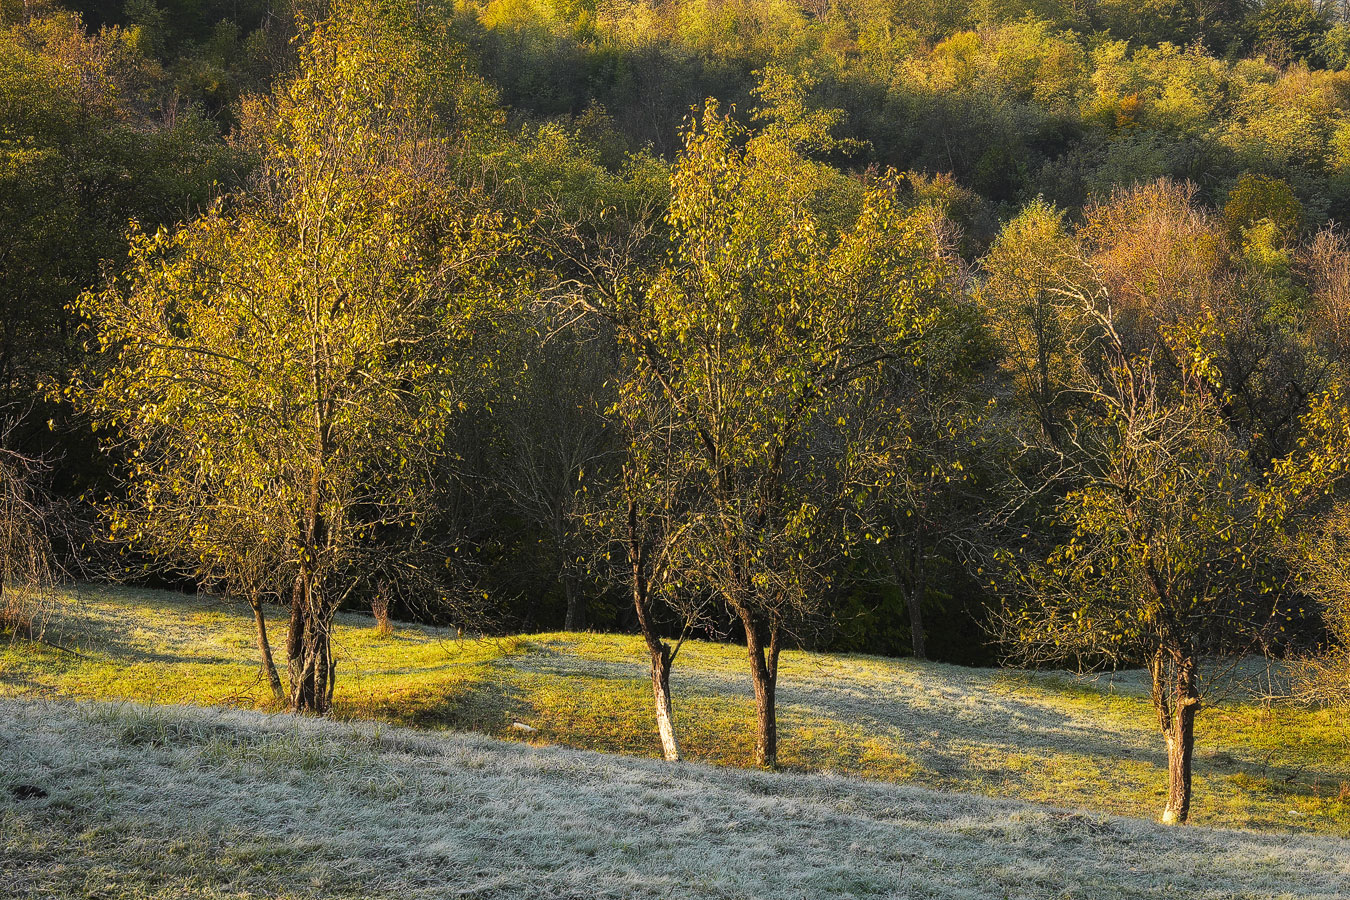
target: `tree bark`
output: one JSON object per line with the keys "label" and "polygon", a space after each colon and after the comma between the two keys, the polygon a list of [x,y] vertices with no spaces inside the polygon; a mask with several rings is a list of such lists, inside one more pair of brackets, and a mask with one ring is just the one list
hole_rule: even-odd
{"label": "tree bark", "polygon": [[650,653],[653,691],[658,733],[666,761],[677,762],[682,758],[674,725],[669,677],[674,658],[670,646],[657,636],[650,614],[650,589],[646,548],[637,526],[637,505],[631,502],[628,506],[628,550],[631,567],[632,593],[635,611],[641,631]]}
{"label": "tree bark", "polygon": [[250,604],[253,610],[255,619],[257,640],[263,673],[268,679],[274,698],[279,702],[286,702],[287,696],[282,684],[275,664],[268,637],[266,622],[263,606],[259,598],[255,596],[250,598]]}
{"label": "tree bark", "polygon": [[586,600],[583,592],[579,590],[575,582],[575,578],[569,573],[565,573],[562,579],[566,598],[566,608],[564,630],[571,632],[584,630],[586,626]]}
{"label": "tree bark", "polygon": [[926,635],[921,605],[926,597],[926,581],[925,548],[923,542],[922,530],[916,531],[913,548],[914,562],[914,580],[908,600],[911,627],[912,647],[915,658],[922,660],[926,659]]}
{"label": "tree bark", "polygon": [[[331,650],[331,632],[335,610],[328,598],[323,576],[325,569],[318,561],[326,557],[330,536],[330,523],[325,514],[325,467],[331,463],[331,407],[322,382],[324,371],[317,343],[311,334],[311,373],[314,396],[317,400],[313,405],[313,468],[310,474],[307,506],[301,526],[303,536],[299,569],[293,591],[291,629],[288,639],[288,674],[290,678],[290,707],[292,711],[324,715],[330,710],[335,680],[335,666]],[[320,292],[315,292],[315,322],[320,318]]]}
{"label": "tree bark", "polygon": [[1187,655],[1179,654],[1172,661],[1170,680],[1162,652],[1156,655],[1151,666],[1155,707],[1164,736],[1168,755],[1168,797],[1159,821],[1165,824],[1184,824],[1188,821],[1192,787],[1192,765],[1194,746],[1194,724],[1199,705],[1195,661]]}
{"label": "tree bark", "polygon": [[674,724],[669,679],[673,659],[668,644],[659,641],[659,650],[653,650],[651,654],[651,668],[657,724],[664,758],[668,761],[677,762],[682,758]]}
{"label": "tree bark", "polygon": [[887,560],[895,587],[905,600],[911,628],[912,653],[915,659],[926,660],[926,633],[922,613],[922,602],[926,592],[923,552],[921,542],[917,537],[913,544],[913,582],[907,589],[898,567],[888,554]]}
{"label": "tree bark", "polygon": [[759,622],[751,610],[743,606],[738,611],[745,630],[757,711],[757,731],[755,753],[755,764],[770,769],[777,767],[776,686],[780,631],[777,622],[772,622],[763,630],[767,631],[767,645]]}
{"label": "tree bark", "polygon": [[289,707],[292,711],[324,715],[330,710],[334,684],[335,666],[332,656],[330,636],[332,615],[314,589],[311,572],[298,577],[293,591],[291,620],[288,638],[288,673],[290,684]]}

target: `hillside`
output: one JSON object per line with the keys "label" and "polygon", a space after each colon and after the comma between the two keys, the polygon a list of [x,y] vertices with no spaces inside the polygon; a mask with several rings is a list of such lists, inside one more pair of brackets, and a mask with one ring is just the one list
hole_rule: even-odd
{"label": "hillside", "polygon": [[[1161,806],[1166,761],[1137,672],[1092,681],[1063,674],[973,669],[887,658],[785,652],[780,688],[783,763],[788,770],[835,773],[1152,818]],[[456,640],[453,632],[406,624],[381,637],[366,616],[344,615],[338,626],[339,679],[335,716],[433,728],[469,729],[500,737],[631,755],[657,755],[649,683],[639,642],[632,636],[547,634],[502,639]],[[165,592],[90,587],[66,597],[51,616],[46,645],[15,644],[0,652],[0,695],[28,699],[112,699],[266,709],[272,701],[256,670],[251,617],[246,609]],[[1203,712],[1198,730],[1195,823],[1350,836],[1350,726],[1332,712],[1282,707],[1236,698]],[[693,641],[682,650],[673,677],[677,721],[688,756],[706,762],[744,767],[752,757],[754,707],[741,647]],[[539,730],[528,736],[509,727],[518,720]],[[277,643],[286,627],[279,615],[272,623]]]}
{"label": "hillside", "polygon": [[1350,881],[1350,845],[1339,839],[1203,829],[1168,830],[1150,823],[836,776],[760,773],[515,745],[470,734],[449,735],[239,711],[0,700],[0,786],[0,894],[9,897],[190,898],[430,898],[434,897],[685,898],[914,897],[941,898],[1343,898]]}

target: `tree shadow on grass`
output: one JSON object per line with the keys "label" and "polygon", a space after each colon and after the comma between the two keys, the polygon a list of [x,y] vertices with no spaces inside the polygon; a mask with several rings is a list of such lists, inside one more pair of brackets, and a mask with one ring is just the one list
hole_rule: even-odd
{"label": "tree shadow on grass", "polygon": [[[155,596],[102,586],[82,586],[76,596],[67,597],[54,612],[43,635],[45,642],[64,652],[88,658],[107,657],[104,663],[117,665],[172,664],[231,665],[246,659],[240,652],[219,644],[238,643],[252,650],[253,622],[248,607],[211,598],[197,597],[161,591],[147,592]],[[153,648],[136,639],[134,628],[139,624],[168,633],[171,642],[184,637],[182,649]],[[220,615],[231,621],[231,628],[222,628],[206,640],[198,639],[203,627],[191,619],[204,615]],[[276,628],[278,616],[268,626]]]}
{"label": "tree shadow on grass", "polygon": [[[795,679],[788,669],[779,682],[780,758],[785,768],[840,772],[888,781],[907,781],[932,787],[1084,805],[1125,814],[1151,816],[1166,782],[1167,754],[1145,699],[1117,696],[1074,683],[989,681],[989,674],[953,670],[949,685],[938,672],[925,671],[918,679],[868,682],[817,674]],[[1296,751],[1270,751],[1231,738],[1226,727],[1207,727],[1202,716],[1195,764],[1198,818],[1232,824],[1271,824],[1284,829],[1327,831],[1327,821],[1341,821],[1334,831],[1350,834],[1344,815],[1350,811],[1350,756],[1328,766],[1325,753],[1317,766],[1305,766]],[[675,686],[677,722],[693,684],[736,688],[724,678],[687,670]],[[740,730],[743,757],[732,764],[744,765],[752,743],[754,718],[746,679]],[[1287,808],[1292,802],[1324,820],[1315,828],[1304,828]],[[1088,703],[1055,708],[1063,690]],[[925,680],[933,683],[932,697],[922,697]],[[970,692],[967,705],[952,696]],[[1019,695],[1019,686],[1040,692]]]}

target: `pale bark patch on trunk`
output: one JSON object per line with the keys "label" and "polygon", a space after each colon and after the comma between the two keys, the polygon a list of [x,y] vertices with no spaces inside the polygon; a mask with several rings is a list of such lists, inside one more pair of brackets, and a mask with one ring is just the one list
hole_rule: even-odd
{"label": "pale bark patch on trunk", "polygon": [[652,678],[657,725],[664,758],[668,761],[677,762],[681,760],[681,753],[674,724],[669,679],[671,665],[669,652],[663,643],[661,655],[653,653],[652,664]]}
{"label": "pale bark patch on trunk", "polygon": [[628,551],[630,559],[634,608],[643,638],[649,648],[654,702],[658,732],[664,758],[668,761],[680,761],[681,755],[673,718],[669,677],[675,654],[667,643],[659,637],[651,617],[647,548],[640,536],[636,504],[630,500],[628,507]]}

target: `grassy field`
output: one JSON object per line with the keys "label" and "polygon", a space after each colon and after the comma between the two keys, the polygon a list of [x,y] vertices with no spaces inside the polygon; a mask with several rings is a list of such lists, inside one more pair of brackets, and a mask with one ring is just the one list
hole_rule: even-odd
{"label": "grassy field", "polygon": [[[782,658],[780,684],[781,762],[792,772],[837,774],[1140,817],[1153,817],[1162,805],[1165,761],[1146,695],[1137,674],[1088,681],[1064,674],[972,669],[902,660],[789,652]],[[475,731],[511,739],[638,756],[657,755],[649,683],[640,642],[630,636],[550,634],[495,640],[457,640],[452,632],[404,625],[381,637],[367,616],[342,616],[339,623],[336,719]],[[16,642],[0,655],[0,696],[31,699],[96,699],[268,709],[271,696],[257,672],[249,611],[164,592],[89,587],[56,608],[46,638],[65,649]],[[1206,709],[1199,719],[1194,824],[1350,836],[1350,725],[1338,714],[1237,699]],[[677,725],[692,760],[743,767],[752,759],[754,707],[741,647],[695,642],[682,650],[673,679]],[[539,730],[527,735],[509,727],[515,721]],[[285,622],[274,622],[278,644]]]}
{"label": "grassy field", "polygon": [[512,744],[469,733],[451,734],[233,710],[2,700],[0,706],[0,896],[19,898],[107,898],[111,900],[262,898],[357,900],[440,898],[757,898],[1058,898],[1344,898],[1350,883],[1350,842],[1336,838],[1194,828],[1178,831],[1135,819],[1067,812],[1044,806],[837,776],[758,772]]}

